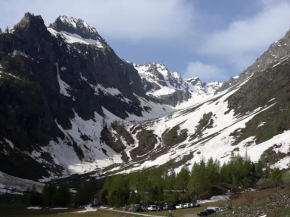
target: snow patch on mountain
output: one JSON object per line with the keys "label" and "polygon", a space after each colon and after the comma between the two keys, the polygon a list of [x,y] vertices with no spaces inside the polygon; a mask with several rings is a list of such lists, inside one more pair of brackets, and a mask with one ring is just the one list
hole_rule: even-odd
{"label": "snow patch on mountain", "polygon": [[61,18],[60,19],[63,23],[73,27],[76,28],[78,27],[87,29],[89,32],[94,33],[96,32],[96,29],[94,27],[90,27],[84,20],[68,16],[64,15],[59,17]]}
{"label": "snow patch on mountain", "polygon": [[29,58],[28,55],[23,52],[16,50],[14,50],[12,54],[11,54],[13,58],[18,55],[22,56],[26,58]]}
{"label": "snow patch on mountain", "polygon": [[48,30],[52,35],[56,37],[58,36],[62,37],[65,41],[66,43],[71,44],[76,43],[80,43],[88,45],[93,45],[97,47],[98,48],[102,48],[104,47],[100,40],[88,39],[84,38],[79,35],[75,33],[70,33],[65,31],[61,31],[59,32],[51,28],[48,28]]}
{"label": "snow patch on mountain", "polygon": [[136,121],[142,121],[154,119],[162,117],[173,112],[177,110],[177,109],[171,106],[164,104],[155,103],[151,101],[139,96],[134,94],[134,95],[140,102],[140,106],[143,108],[142,115],[141,117],[127,113],[129,117],[127,118],[126,119],[126,120],[135,122]]}
{"label": "snow patch on mountain", "polygon": [[13,74],[0,71],[0,78],[4,77],[3,76],[3,75],[7,75],[8,76],[16,79],[21,80],[18,76],[13,75]]}
{"label": "snow patch on mountain", "polygon": [[59,73],[59,68],[58,63],[54,64],[56,65],[57,73],[57,80],[59,85],[60,91],[61,94],[68,97],[72,97],[71,96],[68,91],[71,91],[72,89],[69,85],[62,80]]}
{"label": "snow patch on mountain", "polygon": [[[100,135],[103,128],[103,124],[109,124],[115,120],[111,113],[104,109],[105,118],[96,113],[93,119],[87,120],[83,120],[75,111],[75,117],[71,120],[72,128],[67,130],[62,128],[56,121],[58,128],[65,134],[65,139],[58,138],[55,140],[50,141],[49,145],[42,147],[41,153],[49,153],[52,158],[56,164],[61,166],[66,169],[62,176],[68,176],[74,174],[82,174],[103,168],[111,165],[117,163],[122,163],[121,156],[114,151],[104,143],[100,143]],[[84,157],[83,159],[80,159],[75,150],[75,148],[68,144],[76,143],[78,147],[82,150]],[[88,139],[84,139],[85,136]]]}
{"label": "snow patch on mountain", "polygon": [[38,192],[42,192],[42,187],[43,189],[44,184],[37,182],[25,179],[18,178],[4,173],[2,172],[0,172],[0,194],[7,194],[5,193],[14,194],[22,194],[22,192],[26,192],[33,189],[34,186],[36,188],[34,189]]}

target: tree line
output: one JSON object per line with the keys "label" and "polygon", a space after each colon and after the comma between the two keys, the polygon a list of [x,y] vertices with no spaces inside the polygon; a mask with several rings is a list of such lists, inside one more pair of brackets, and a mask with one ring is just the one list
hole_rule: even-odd
{"label": "tree line", "polygon": [[[10,31],[8,26],[7,26],[4,32],[7,33],[11,32]],[[2,33],[2,29],[0,27],[0,35]]]}
{"label": "tree line", "polygon": [[[192,165],[191,173],[186,165],[176,174],[173,169],[169,170],[163,167],[151,169],[145,169],[141,171],[124,175],[117,175],[107,178],[102,190],[102,201],[107,204],[120,207],[126,204],[134,203],[149,204],[157,204],[163,202],[171,203],[175,204],[181,202],[191,202],[197,199],[212,195],[217,193],[221,193],[218,187],[223,184],[227,184],[246,188],[255,186],[259,180],[267,180],[271,177],[280,177],[275,173],[283,173],[278,169],[274,169],[272,173],[269,173],[268,170],[263,171],[263,167],[262,162],[254,163],[247,156],[232,156],[230,161],[221,165],[219,161],[211,158],[207,161],[203,159],[199,162]],[[276,178],[271,178],[275,183],[282,179]]]}
{"label": "tree line", "polygon": [[63,184],[58,186],[54,184],[49,184],[45,185],[41,193],[35,192],[35,188],[31,191],[31,195],[30,204],[33,206],[46,206],[50,207],[59,206],[79,206],[86,205],[92,202],[93,196],[101,190],[98,188],[99,184],[95,181],[90,181],[88,182],[83,182],[77,187],[75,191],[71,191],[69,184]]}
{"label": "tree line", "polygon": [[221,165],[220,161],[211,159],[207,160],[202,160],[192,166],[191,171],[186,165],[177,173],[172,169],[161,166],[157,168],[145,169],[132,173],[107,177],[102,184],[96,181],[83,182],[76,188],[74,193],[71,192],[69,186],[65,184],[57,186],[51,184],[45,185],[41,194],[34,192],[31,198],[31,205],[56,206],[68,206],[72,204],[76,206],[85,205],[91,202],[94,197],[97,197],[101,203],[119,207],[130,204],[156,204],[164,202],[175,204],[182,202],[191,202],[204,197],[220,193],[220,186],[226,184],[248,188],[258,185],[262,187],[271,187],[280,182],[285,182],[290,183],[290,173],[283,173],[277,168],[271,171],[263,169],[262,162],[254,163],[246,156],[243,157],[239,156],[232,156],[230,161]]}

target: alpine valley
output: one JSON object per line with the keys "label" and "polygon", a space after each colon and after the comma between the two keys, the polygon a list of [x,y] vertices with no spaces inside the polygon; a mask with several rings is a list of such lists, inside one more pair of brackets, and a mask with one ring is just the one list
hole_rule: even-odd
{"label": "alpine valley", "polygon": [[277,167],[288,170],[290,165],[290,32],[276,42],[250,67],[225,83],[219,82],[204,83],[197,77],[183,79],[179,73],[169,71],[163,63],[136,64],[121,59],[95,29],[82,20],[62,15],[47,27],[41,17],[26,13],[21,21],[11,30],[0,35],[0,184],[10,185],[12,178],[18,186],[36,183],[57,179],[74,177],[92,179],[119,173],[128,173],[162,165],[179,172],[182,166],[187,165],[191,168],[194,162],[210,158],[219,159],[221,163],[228,162],[233,155],[248,155],[252,161],[256,162],[260,160],[271,168]]}

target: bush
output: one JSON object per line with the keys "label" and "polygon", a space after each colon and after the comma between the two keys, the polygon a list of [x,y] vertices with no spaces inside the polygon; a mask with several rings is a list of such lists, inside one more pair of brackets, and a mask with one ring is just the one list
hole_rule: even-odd
{"label": "bush", "polygon": [[288,184],[290,183],[290,172],[287,172],[283,174],[282,177],[282,182]]}
{"label": "bush", "polygon": [[280,182],[282,179],[282,172],[279,168],[275,168],[269,176],[272,181],[276,182]]}
{"label": "bush", "polygon": [[257,185],[263,188],[269,188],[275,186],[276,182],[269,178],[261,178],[257,183]]}

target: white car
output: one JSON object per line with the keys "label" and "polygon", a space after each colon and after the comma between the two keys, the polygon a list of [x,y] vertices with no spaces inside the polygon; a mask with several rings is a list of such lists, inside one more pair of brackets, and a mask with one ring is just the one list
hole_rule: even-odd
{"label": "white car", "polygon": [[183,204],[177,204],[176,207],[176,209],[180,209],[184,208]]}
{"label": "white car", "polygon": [[190,203],[190,207],[200,207],[200,204],[198,203]]}
{"label": "white car", "polygon": [[156,211],[156,205],[149,205],[147,209],[149,211]]}
{"label": "white car", "polygon": [[190,206],[191,208],[190,203],[184,203],[183,206],[183,208],[190,208]]}

